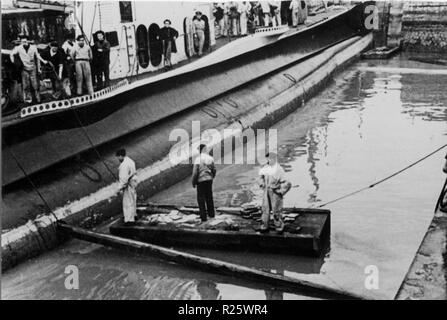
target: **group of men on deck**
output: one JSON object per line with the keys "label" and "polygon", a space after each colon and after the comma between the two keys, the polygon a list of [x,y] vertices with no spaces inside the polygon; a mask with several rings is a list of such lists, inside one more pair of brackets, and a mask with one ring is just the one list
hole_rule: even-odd
{"label": "group of men on deck", "polygon": [[73,34],[67,34],[65,41],[62,45],[53,39],[49,42],[46,49],[39,52],[36,45],[24,34],[19,35],[19,39],[14,42],[15,46],[9,55],[14,70],[12,79],[15,94],[17,85],[22,84],[22,101],[28,103],[33,101],[32,93],[37,103],[41,102],[39,79],[39,75],[43,74],[43,79],[50,79],[52,84],[53,98],[57,98],[61,93],[68,97],[72,95],[72,88],[76,90],[76,95],[83,95],[84,86],[89,95],[94,94],[94,87],[99,90],[109,85],[110,44],[105,38],[104,32],[100,30],[94,34],[95,42],[91,47],[86,41],[84,35],[79,35],[74,42]]}
{"label": "group of men on deck", "polygon": [[[263,191],[262,216],[262,225],[259,232],[268,232],[270,228],[270,216],[273,215],[275,228],[278,233],[284,232],[284,223],[282,215],[283,202],[283,198],[290,188],[290,183],[285,180],[285,172],[278,162],[276,153],[269,153],[266,155],[267,163],[259,170],[260,186]],[[197,201],[199,208],[201,221],[204,222],[209,218],[214,218],[215,214],[212,185],[216,175],[216,170],[213,157],[208,153],[206,145],[202,144],[199,147],[199,154],[194,162],[192,174],[192,185],[197,191]],[[120,163],[119,170],[119,189],[123,196],[123,212],[125,224],[133,224],[136,220],[136,214],[137,200],[136,187],[138,183],[136,175],[136,169],[135,162],[127,156],[125,149],[117,150],[116,155]]]}
{"label": "group of men on deck", "polygon": [[306,21],[308,8],[307,5],[307,0],[293,0],[291,1],[237,1],[217,2],[213,4],[213,12],[215,23],[215,27],[216,37],[227,36],[245,36],[249,33],[250,29],[253,30],[258,27],[280,26],[286,24],[296,27]]}

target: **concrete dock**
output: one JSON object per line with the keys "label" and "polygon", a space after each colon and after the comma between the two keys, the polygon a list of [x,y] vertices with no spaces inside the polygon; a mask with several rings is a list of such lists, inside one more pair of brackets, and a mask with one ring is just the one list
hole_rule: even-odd
{"label": "concrete dock", "polygon": [[434,217],[430,225],[424,238],[396,297],[399,300],[447,300],[447,213],[439,211]]}

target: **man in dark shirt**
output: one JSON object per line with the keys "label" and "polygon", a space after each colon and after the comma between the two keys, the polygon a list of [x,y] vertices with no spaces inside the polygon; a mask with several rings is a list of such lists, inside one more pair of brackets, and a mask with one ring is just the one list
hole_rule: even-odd
{"label": "man in dark shirt", "polygon": [[207,220],[207,216],[213,218],[215,215],[212,186],[213,180],[216,175],[216,171],[213,157],[206,152],[206,145],[202,144],[199,147],[199,156],[195,159],[193,169],[192,178],[192,182],[193,188],[197,188],[197,201],[199,206],[200,216],[203,223]]}
{"label": "man in dark shirt", "polygon": [[65,55],[63,51],[59,46],[59,44],[55,41],[51,41],[49,46],[42,54],[42,58],[46,61],[45,65],[47,70],[47,76],[51,79],[54,93],[60,90],[60,83],[62,79],[63,68],[65,59]]}
{"label": "man in dark shirt", "polygon": [[171,55],[172,52],[176,53],[177,51],[176,44],[176,40],[179,34],[175,29],[171,27],[171,22],[168,18],[164,22],[164,27],[160,29],[159,35],[163,45],[164,61],[166,69],[167,68],[172,68]]}
{"label": "man in dark shirt", "polygon": [[104,32],[100,30],[96,32],[96,41],[93,47],[93,61],[94,77],[95,83],[98,89],[104,88],[103,83],[103,77],[104,81],[105,87],[109,86],[110,83],[109,78],[110,50],[110,44],[105,38]]}

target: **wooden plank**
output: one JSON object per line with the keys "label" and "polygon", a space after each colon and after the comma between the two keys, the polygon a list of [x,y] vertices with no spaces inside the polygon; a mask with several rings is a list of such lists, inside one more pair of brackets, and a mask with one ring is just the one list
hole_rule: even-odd
{"label": "wooden plank", "polygon": [[206,230],[179,228],[156,227],[146,226],[129,226],[119,225],[110,227],[111,234],[144,242],[168,246],[223,249],[230,250],[247,250],[251,251],[296,254],[301,254],[313,256],[319,256],[324,246],[318,236],[308,234],[302,235],[288,234],[278,235],[275,233],[263,234],[257,233],[253,230],[235,231],[213,230]]}
{"label": "wooden plank", "polygon": [[338,289],[315,283],[255,269],[240,265],[195,255],[172,249],[128,239],[106,234],[99,233],[66,224],[58,222],[58,231],[65,235],[68,235],[83,240],[107,246],[143,254],[151,254],[167,260],[222,274],[263,282],[274,286],[285,291],[332,299],[364,299],[364,297]]}

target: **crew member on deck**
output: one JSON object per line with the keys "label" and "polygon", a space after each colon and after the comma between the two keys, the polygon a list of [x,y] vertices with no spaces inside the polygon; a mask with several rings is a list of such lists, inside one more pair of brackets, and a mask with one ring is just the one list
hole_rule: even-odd
{"label": "crew member on deck", "polygon": [[238,11],[238,3],[234,1],[230,1],[232,2],[229,2],[230,8],[229,14],[230,18],[230,24],[231,36],[235,37],[239,35],[239,31],[240,25],[239,27],[240,19],[240,15]]}
{"label": "crew member on deck", "polygon": [[252,8],[251,4],[247,1],[243,1],[240,3],[238,3],[238,10],[240,14],[240,32],[242,36],[246,36],[247,34],[248,19]]}
{"label": "crew member on deck", "polygon": [[171,22],[168,18],[164,22],[164,26],[160,31],[160,40],[162,40],[163,46],[163,50],[165,63],[165,67],[168,68],[172,68],[171,55],[172,52],[175,53],[177,52],[176,43],[176,39],[178,38],[179,34],[177,30],[171,27]]}
{"label": "crew member on deck", "polygon": [[282,217],[283,199],[284,194],[289,191],[291,184],[284,179],[285,172],[277,160],[277,155],[274,153],[268,153],[266,156],[267,160],[267,164],[260,169],[259,173],[261,181],[260,185],[263,190],[262,217],[262,223],[261,232],[269,232],[270,212],[274,213],[273,214],[275,226],[278,233],[282,233],[284,229],[284,222]]}
{"label": "crew member on deck", "polygon": [[283,25],[282,24],[280,10],[280,1],[270,1],[269,3],[271,12],[272,26],[274,27]]}
{"label": "crew member on deck", "polygon": [[199,11],[197,11],[194,18],[193,19],[193,23],[195,30],[195,36],[197,37],[198,45],[198,56],[202,56],[203,53],[203,49],[205,41],[205,31],[206,25],[205,21],[202,17],[202,13]]}
{"label": "crew member on deck", "polygon": [[[100,30],[96,32],[96,41],[93,47],[94,75],[95,79],[94,79],[97,89],[101,89],[110,85],[109,76],[110,52],[110,44],[105,38],[104,31]],[[104,77],[104,82],[102,81]]]}
{"label": "crew member on deck", "polygon": [[[65,39],[65,41],[62,45],[62,50],[64,51],[65,57],[64,69],[65,69],[66,76],[69,80],[71,88],[71,90],[74,90],[76,86],[75,69],[73,58],[73,56],[75,45],[74,37],[71,33],[67,33]],[[71,96],[71,91],[70,94]]]}
{"label": "crew member on deck", "polygon": [[266,1],[259,1],[257,5],[258,7],[259,5],[260,9],[259,14],[262,15],[263,20],[265,28],[266,27],[268,27],[270,23],[270,6],[268,2]]}
{"label": "crew member on deck", "polygon": [[298,25],[299,14],[300,6],[300,1],[298,0],[292,0],[290,4],[289,9],[291,10],[292,18],[292,23],[293,27],[297,27]]}
{"label": "crew member on deck", "polygon": [[136,169],[135,162],[127,156],[125,149],[121,149],[116,152],[116,155],[120,163],[119,170],[119,179],[120,191],[123,195],[123,201],[122,199],[123,208],[124,222],[128,224],[135,222],[136,214],[137,198],[136,187],[138,182],[136,175]]}
{"label": "crew member on deck", "polygon": [[24,102],[32,102],[31,93],[29,92],[30,86],[33,90],[37,102],[40,103],[40,88],[38,79],[37,75],[41,73],[41,62],[46,64],[46,60],[43,59],[38,52],[37,47],[31,43],[26,35],[21,35],[20,40],[21,44],[12,50],[10,56],[12,63],[16,62],[15,61],[15,56],[19,56],[21,63],[21,74],[23,97]]}
{"label": "crew member on deck", "polygon": [[213,6],[213,13],[215,20],[215,35],[216,39],[220,37],[225,35],[225,27],[224,12],[223,5],[218,3],[214,3]]}
{"label": "crew member on deck", "polygon": [[60,49],[57,41],[51,41],[49,47],[42,54],[42,56],[47,62],[46,66],[48,67],[49,71],[48,75],[52,82],[54,98],[58,98],[59,91],[61,88],[61,84],[62,78],[63,68],[65,57],[65,55],[61,48]]}
{"label": "crew member on deck", "polygon": [[83,84],[85,81],[86,87],[87,85],[88,94],[92,95],[94,92],[92,82],[92,76],[90,63],[92,60],[92,53],[89,45],[86,45],[84,36],[80,35],[76,38],[77,42],[73,50],[73,59],[75,62],[76,77],[77,87],[77,94],[82,96],[83,90]]}
{"label": "crew member on deck", "polygon": [[212,182],[216,175],[216,171],[213,157],[209,155],[206,151],[206,147],[203,143],[199,147],[200,154],[196,159],[194,163],[192,178],[192,184],[194,189],[197,185],[197,200],[200,212],[200,216],[203,223],[207,220],[207,216],[211,218],[215,217],[214,207],[212,187]]}

